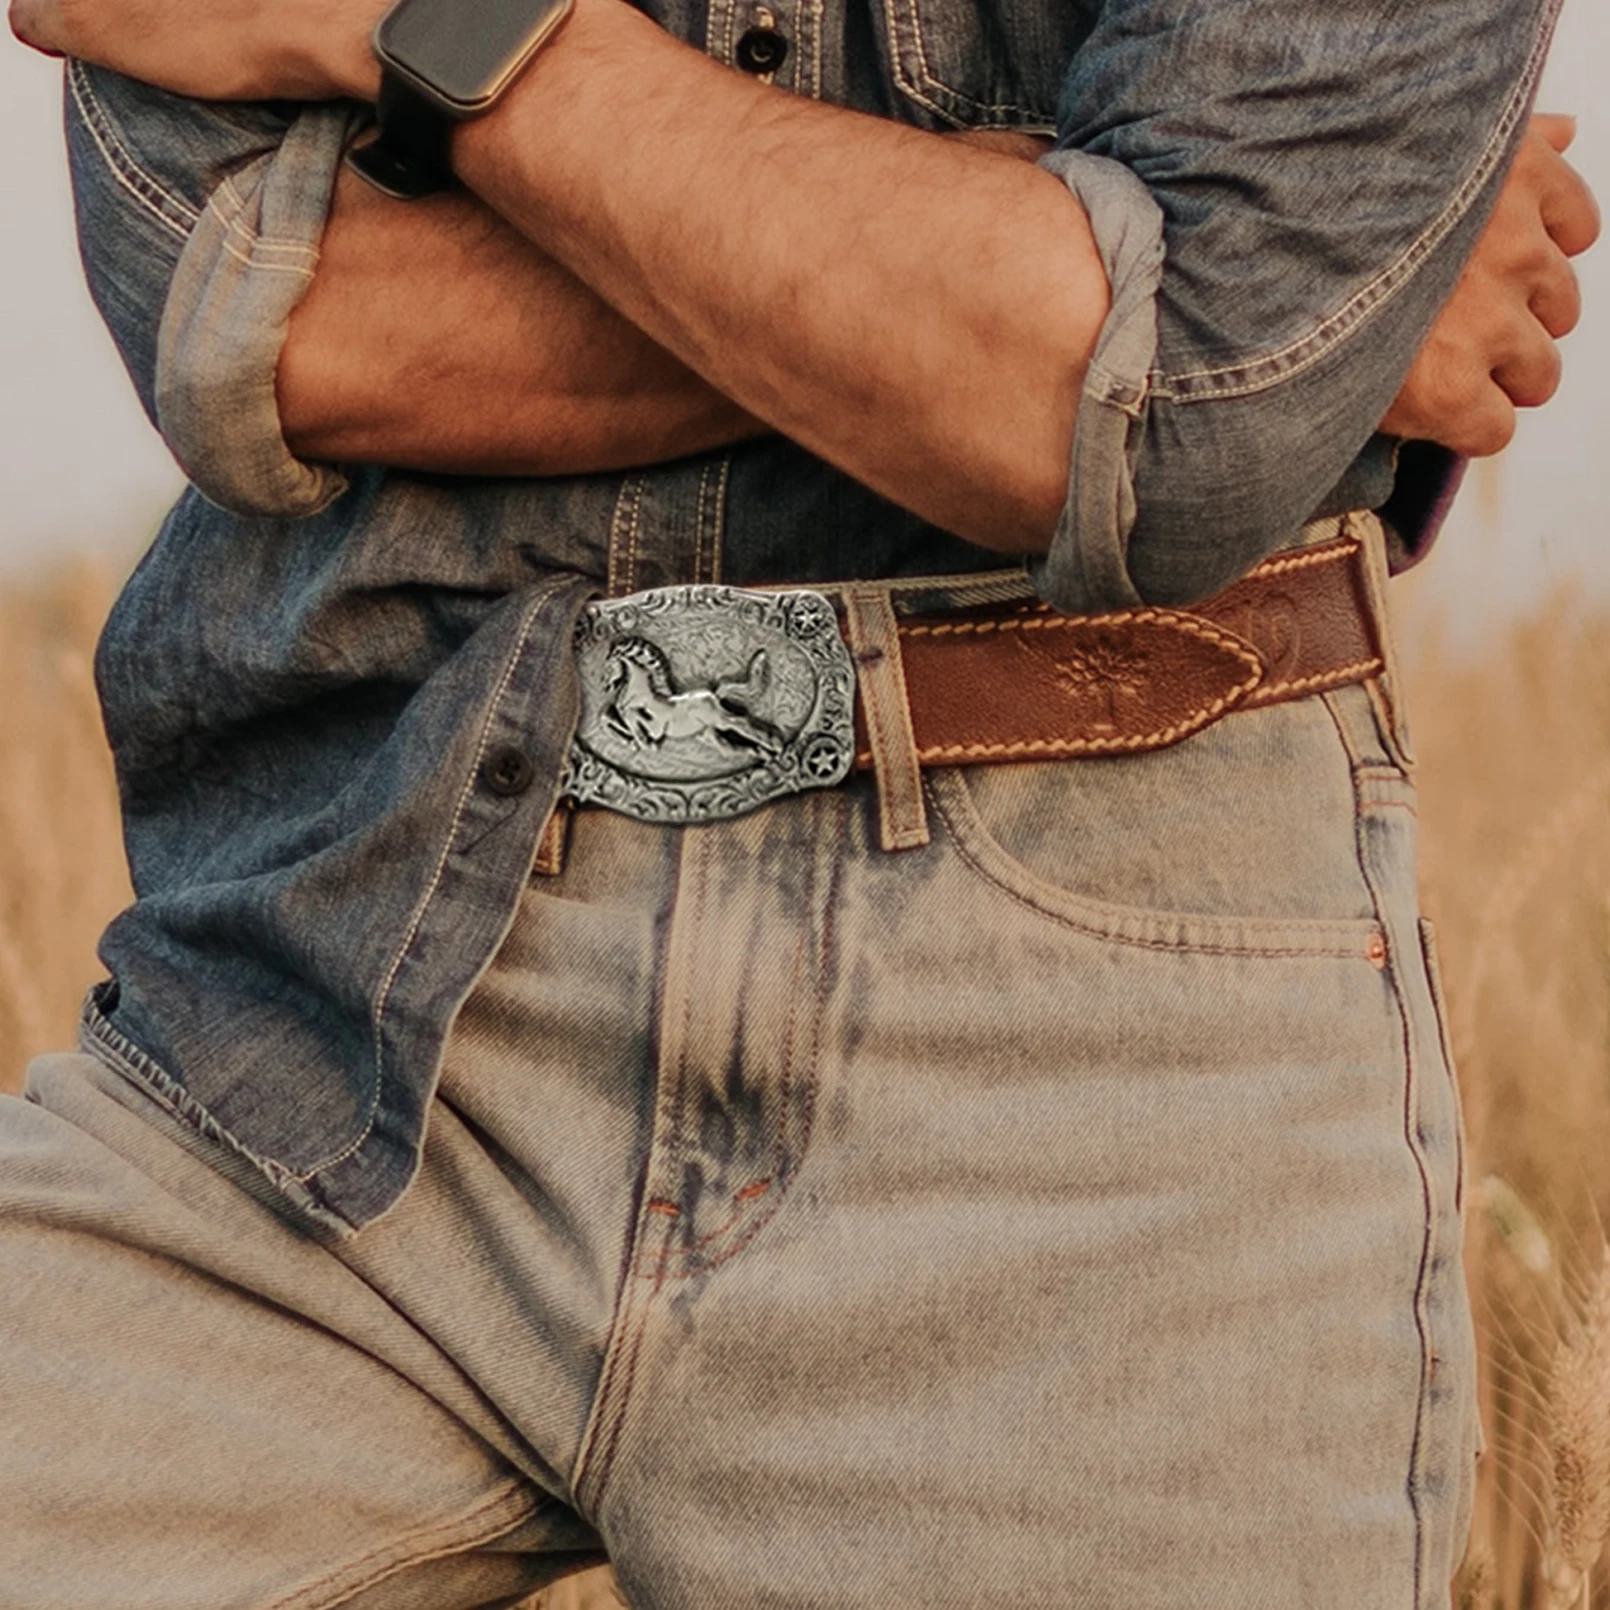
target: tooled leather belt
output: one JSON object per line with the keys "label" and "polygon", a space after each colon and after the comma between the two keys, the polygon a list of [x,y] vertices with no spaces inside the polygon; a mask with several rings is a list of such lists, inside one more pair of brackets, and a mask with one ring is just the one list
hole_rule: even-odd
{"label": "tooled leather belt", "polygon": [[1186,611],[1149,606],[1075,617],[1025,599],[930,614],[899,614],[889,584],[846,584],[827,591],[748,591],[704,584],[667,588],[587,605],[576,638],[582,708],[564,791],[577,802],[602,805],[646,821],[681,823],[729,818],[801,789],[837,785],[855,767],[941,766],[1142,753],[1176,743],[1236,710],[1250,710],[1367,679],[1383,671],[1384,656],[1363,543],[1350,532],[1332,540],[1276,554],[1219,595]]}
{"label": "tooled leather belt", "polygon": [[[1347,537],[1272,557],[1222,593],[1188,610],[1142,607],[1094,616],[1062,616],[1043,604],[1029,603],[898,620],[897,631],[917,758],[924,765],[974,764],[1145,752],[1180,741],[1236,709],[1254,709],[1370,678],[1384,665],[1371,608],[1362,545]],[[857,766],[871,765],[863,710],[858,708]]]}

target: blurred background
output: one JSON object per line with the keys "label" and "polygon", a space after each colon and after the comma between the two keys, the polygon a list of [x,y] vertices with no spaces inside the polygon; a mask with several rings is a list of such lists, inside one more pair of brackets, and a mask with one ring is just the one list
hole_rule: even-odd
{"label": "blurred background", "polygon": [[[1568,346],[1565,387],[1547,411],[1525,417],[1513,448],[1473,471],[1451,525],[1429,562],[1394,588],[1420,751],[1425,900],[1440,929],[1451,1032],[1469,1131],[1465,1194],[1468,1260],[1483,1354],[1484,1458],[1472,1551],[1459,1581],[1459,1610],[1610,1610],[1610,1568],[1600,1560],[1610,1520],[1610,1280],[1603,1227],[1610,1214],[1610,445],[1610,243],[1581,264],[1587,316]],[[0,214],[10,220],[0,303],[0,1091],[17,1088],[29,1055],[71,1043],[78,999],[97,974],[94,936],[129,896],[92,681],[92,648],[105,607],[180,484],[176,470],[141,414],[81,283],[60,142],[59,70],[5,41],[0,53]],[[1610,201],[1610,11],[1598,0],[1570,0],[1541,104],[1580,116],[1576,164]]]}

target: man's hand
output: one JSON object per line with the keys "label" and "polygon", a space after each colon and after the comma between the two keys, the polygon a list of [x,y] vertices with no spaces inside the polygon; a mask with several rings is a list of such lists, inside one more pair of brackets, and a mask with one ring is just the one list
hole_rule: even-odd
{"label": "man's hand", "polygon": [[378,70],[368,44],[372,29],[386,8],[386,0],[210,0],[200,5],[177,5],[159,0],[9,0],[9,23],[19,41],[47,54],[78,56],[179,94],[213,100],[326,99],[343,95],[372,96],[378,85]]}
{"label": "man's hand", "polygon": [[1562,156],[1575,134],[1572,118],[1539,115],[1526,136],[1490,222],[1457,289],[1436,322],[1382,428],[1389,436],[1437,442],[1465,456],[1487,456],[1501,451],[1515,435],[1517,408],[1545,404],[1558,388],[1561,366],[1556,341],[1576,327],[1581,301],[1569,258],[1587,250],[1599,236],[1599,214],[1591,192]]}

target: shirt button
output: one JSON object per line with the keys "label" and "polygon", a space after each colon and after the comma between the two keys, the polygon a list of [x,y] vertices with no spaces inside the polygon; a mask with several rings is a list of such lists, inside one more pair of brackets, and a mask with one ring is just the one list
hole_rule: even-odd
{"label": "shirt button", "polygon": [[755,27],[748,30],[738,39],[735,52],[736,64],[745,72],[757,75],[775,73],[785,61],[789,50],[789,41],[773,29],[765,27]]}
{"label": "shirt button", "polygon": [[533,762],[525,751],[515,746],[501,746],[486,757],[480,769],[480,780],[490,792],[503,797],[513,797],[524,793],[534,780],[535,770]]}

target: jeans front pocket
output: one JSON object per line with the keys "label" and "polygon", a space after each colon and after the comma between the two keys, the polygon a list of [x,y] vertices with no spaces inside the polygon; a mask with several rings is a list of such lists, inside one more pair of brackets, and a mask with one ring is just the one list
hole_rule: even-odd
{"label": "jeans front pocket", "polygon": [[1356,852],[1356,799],[1347,755],[1322,702],[1306,702],[1236,715],[1170,749],[1139,756],[932,771],[927,781],[938,819],[956,851],[974,872],[1006,894],[1069,926],[1131,944],[1212,951],[1381,957],[1379,921]]}

